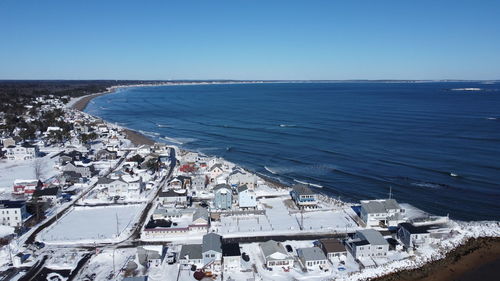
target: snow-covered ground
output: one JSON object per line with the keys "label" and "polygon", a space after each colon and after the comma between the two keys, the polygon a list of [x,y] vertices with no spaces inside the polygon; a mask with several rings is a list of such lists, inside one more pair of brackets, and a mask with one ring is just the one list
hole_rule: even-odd
{"label": "snow-covered ground", "polygon": [[[35,172],[35,165],[38,165],[41,169],[41,180],[47,180],[61,172],[53,167],[57,162],[58,157],[53,158],[49,158],[58,152],[53,152],[43,157],[36,158],[32,160],[14,160],[0,159],[0,188],[6,195],[13,191],[13,184],[15,180],[29,180],[36,179]],[[39,161],[39,164],[35,163]]]}
{"label": "snow-covered ground", "polygon": [[88,243],[115,242],[128,237],[130,230],[140,215],[140,211],[144,208],[144,204],[136,204],[134,205],[96,207],[76,207],[48,229],[42,232],[39,239],[48,243],[60,243],[64,244],[79,243]]}
{"label": "snow-covered ground", "polygon": [[[136,253],[136,248],[122,248],[118,249],[112,248],[108,248],[102,250],[98,248],[98,253],[92,257],[88,264],[82,269],[76,279],[77,280],[85,280],[86,277],[93,278],[89,280],[121,280],[120,272],[126,265],[130,261],[134,260]],[[113,279],[107,278],[112,277]]]}

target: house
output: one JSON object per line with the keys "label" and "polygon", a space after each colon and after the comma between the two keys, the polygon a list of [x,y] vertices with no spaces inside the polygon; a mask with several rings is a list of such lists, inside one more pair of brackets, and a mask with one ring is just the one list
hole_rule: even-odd
{"label": "house", "polygon": [[54,187],[50,187],[42,189],[36,189],[33,194],[33,197],[37,197],[43,201],[44,202],[48,202],[55,203],[61,196],[61,191],[59,187],[55,186]]}
{"label": "house", "polygon": [[118,158],[117,151],[112,151],[105,149],[100,149],[95,155],[95,159],[98,160],[115,160]]}
{"label": "house", "polygon": [[89,178],[90,178],[96,173],[95,169],[93,165],[88,165],[86,166],[77,164],[74,162],[70,162],[63,166],[63,171],[71,171],[76,172],[82,175],[82,177]]}
{"label": "house", "polygon": [[312,191],[309,187],[303,184],[297,184],[292,187],[291,196],[293,200],[294,200],[298,207],[312,207],[316,206],[318,202],[317,195],[317,194]]}
{"label": "house", "polygon": [[202,249],[203,262],[204,266],[208,266],[212,268],[220,270],[220,267],[222,263],[222,237],[215,233],[210,233],[203,236]]}
{"label": "house", "polygon": [[9,137],[10,138],[6,138],[2,139],[2,143],[3,147],[15,146],[16,143],[15,143],[14,139]]}
{"label": "house", "polygon": [[294,259],[287,253],[282,244],[273,240],[270,240],[259,244],[259,246],[263,255],[266,267],[271,268],[289,268],[293,267]]}
{"label": "house", "polygon": [[239,243],[227,243],[222,245],[222,249],[223,263],[224,271],[233,270],[240,270],[241,264],[241,254],[240,247]]}
{"label": "house", "polygon": [[17,145],[11,145],[5,148],[6,151],[5,156],[10,160],[30,160],[35,159],[36,156],[38,152],[38,147],[25,143],[24,144],[16,146]]}
{"label": "house", "polygon": [[383,199],[379,200],[361,200],[361,219],[366,223],[367,227],[390,226],[397,226],[398,223],[403,222],[402,215],[404,211],[397,202],[396,200],[392,199]]}
{"label": "house", "polygon": [[183,155],[182,156],[182,163],[195,163],[197,161],[198,157],[198,153],[188,151]]}
{"label": "house", "polygon": [[358,259],[365,257],[375,257],[386,256],[389,249],[389,243],[383,237],[380,232],[373,229],[366,229],[357,231],[352,240],[346,243],[348,249],[354,258]]}
{"label": "house", "polygon": [[238,196],[238,203],[240,208],[255,208],[257,205],[256,195],[254,191],[250,190],[247,186],[248,185],[242,185],[244,186],[240,186],[237,188]]}
{"label": "house", "polygon": [[152,151],[151,146],[147,145],[142,145],[137,148],[136,152],[141,155],[147,155],[151,153]]}
{"label": "house", "polygon": [[249,189],[253,189],[256,187],[257,179],[255,175],[248,173],[243,172],[240,170],[235,170],[228,176],[227,183],[233,187],[241,186],[242,185],[246,185]]}
{"label": "house", "polygon": [[166,144],[162,143],[154,143],[153,147],[152,148],[153,152],[158,154],[165,155],[169,155],[169,148]]}
{"label": "house", "polygon": [[205,189],[207,180],[205,175],[197,175],[192,177],[191,186],[192,188],[197,190],[201,190]]}
{"label": "house", "polygon": [[81,174],[73,171],[63,171],[63,172],[60,179],[64,184],[72,184],[79,183],[84,181],[84,179]]}
{"label": "house", "polygon": [[173,189],[172,189],[165,190],[161,190],[159,194],[159,201],[160,201],[162,205],[173,204],[181,206],[187,206],[187,191],[184,189],[179,189],[175,190]]}
{"label": "house", "polygon": [[232,188],[225,184],[220,184],[216,186],[215,186],[213,190],[215,196],[214,199],[214,206],[216,209],[220,209],[224,210],[227,209],[231,209],[232,205]]}
{"label": "house", "polygon": [[19,201],[9,200],[0,200],[0,224],[9,226],[14,227],[22,227],[24,221],[30,216],[26,209],[26,205],[25,201],[17,200]]}
{"label": "house", "polygon": [[16,180],[14,181],[13,190],[13,194],[20,195],[30,195],[34,193],[36,189],[41,189],[45,187],[47,185],[45,185],[39,180]]}
{"label": "house", "polygon": [[400,223],[397,233],[397,237],[402,243],[406,248],[417,248],[421,246],[425,245],[429,243],[431,238],[431,234],[429,231],[430,226],[415,226],[410,223]]}
{"label": "house", "polygon": [[347,251],[344,244],[339,240],[337,239],[331,238],[333,239],[321,239],[319,240],[320,244],[319,246],[323,251],[327,258],[331,260],[335,258],[345,257],[347,255]]}
{"label": "house", "polygon": [[328,261],[327,262],[327,258],[321,249],[317,247],[310,247],[306,248],[301,248],[297,249],[297,254],[299,259],[304,266],[309,270],[313,270],[317,268],[321,268],[327,265]]}
{"label": "house", "polygon": [[199,265],[202,264],[202,245],[198,244],[189,244],[187,245],[182,245],[181,250],[179,256],[179,263],[184,264],[195,264]]}
{"label": "house", "polygon": [[61,153],[59,156],[59,163],[60,165],[64,165],[68,163],[68,162],[77,161],[82,161],[83,159],[83,154],[79,151],[73,150],[71,151],[66,153],[66,152]]}
{"label": "house", "polygon": [[157,267],[161,266],[166,254],[167,250],[167,248],[162,246],[162,245],[157,246],[155,245],[150,245],[146,246],[141,246],[137,247],[137,254],[138,262],[142,265],[148,267]]}
{"label": "house", "polygon": [[122,178],[117,179],[113,179],[104,177],[100,177],[96,183],[96,189],[103,191],[107,196],[108,197],[113,197],[117,196],[121,197],[126,195],[128,191],[128,183],[121,179]]}
{"label": "house", "polygon": [[209,176],[212,180],[218,177],[224,173],[224,171],[222,167],[222,164],[218,163],[216,164],[214,164],[209,170]]}
{"label": "house", "polygon": [[193,225],[209,227],[208,226],[210,222],[209,219],[209,214],[207,209],[206,208],[198,207],[194,213],[193,216],[192,223]]}

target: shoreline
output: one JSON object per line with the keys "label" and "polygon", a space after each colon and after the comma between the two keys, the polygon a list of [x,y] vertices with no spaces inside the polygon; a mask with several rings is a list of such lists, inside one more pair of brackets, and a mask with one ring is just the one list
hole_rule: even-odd
{"label": "shoreline", "polygon": [[415,269],[402,270],[397,272],[387,274],[387,275],[373,279],[377,281],[414,281],[418,280],[429,281],[459,280],[463,281],[484,280],[497,280],[500,263],[500,237],[482,237],[478,238],[470,238],[463,244],[457,247],[450,252],[442,259],[430,262],[422,266]]}
{"label": "shoreline", "polygon": [[[384,281],[391,281],[400,280],[407,281],[424,280],[429,281],[452,280],[459,280],[468,281],[477,280],[475,276],[480,273],[482,274],[487,270],[487,274],[490,278],[497,273],[496,266],[500,266],[500,237],[481,237],[479,238],[470,238],[463,244],[450,251],[444,258],[426,263],[419,267],[412,269],[405,269],[374,278],[373,280]],[[205,85],[210,83],[167,83],[167,84],[133,85],[114,86],[109,88],[106,92],[91,94],[81,97],[68,107],[83,112],[92,99],[96,97],[108,94],[115,93],[117,89],[123,88],[140,87],[165,86],[188,85]],[[157,141],[134,130],[123,127],[126,136],[135,146],[146,145],[152,145]],[[278,188],[286,188],[286,185],[270,178],[259,174],[258,176],[267,183]],[[219,82],[209,84],[236,84]],[[253,82],[256,83],[266,83],[264,82]],[[94,117],[102,120],[101,118],[94,116]],[[239,84],[247,84],[243,82]],[[484,258],[485,254],[488,258]]]}

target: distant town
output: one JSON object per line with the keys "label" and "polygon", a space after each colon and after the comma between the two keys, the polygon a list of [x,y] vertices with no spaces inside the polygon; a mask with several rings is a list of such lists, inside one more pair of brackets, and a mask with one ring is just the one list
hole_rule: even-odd
{"label": "distant town", "polygon": [[324,194],[316,187],[303,184],[288,186],[260,176],[222,158],[185,150],[176,146],[155,142],[125,128],[104,121],[76,109],[75,105],[81,98],[63,94],[54,95],[49,92],[24,97],[3,106],[0,116],[0,280],[123,280],[128,281],[149,280],[365,280],[407,269],[412,269],[442,258],[448,253],[471,238],[500,235],[499,222],[463,222],[451,220],[448,216],[436,216],[394,199],[388,186],[386,198],[368,198],[359,202],[344,202]]}

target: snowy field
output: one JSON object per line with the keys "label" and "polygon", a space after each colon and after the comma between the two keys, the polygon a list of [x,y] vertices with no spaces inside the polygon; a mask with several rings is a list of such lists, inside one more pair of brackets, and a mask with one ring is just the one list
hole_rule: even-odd
{"label": "snowy field", "polygon": [[290,210],[286,205],[284,201],[284,197],[260,199],[260,201],[267,214],[263,215],[222,216],[220,222],[213,222],[211,229],[223,235],[236,236],[243,236],[249,233],[269,234],[288,233],[297,233],[301,229],[299,224],[303,224],[303,231],[308,232],[352,232],[360,228],[351,217],[356,215],[349,206],[344,209],[328,210],[306,211],[302,215],[295,210]]}
{"label": "snowy field", "polygon": [[76,207],[41,235],[41,240],[50,243],[78,243],[109,242],[124,239],[130,234],[129,232],[139,215],[144,206],[143,204],[137,205],[112,206],[98,207]]}
{"label": "snowy field", "polygon": [[98,250],[98,254],[92,257],[88,264],[81,270],[76,280],[85,280],[86,277],[90,279],[93,275],[95,280],[109,280],[108,277],[115,277],[111,280],[121,280],[121,277],[119,271],[125,267],[129,261],[134,260],[136,253],[136,249],[132,248],[114,249],[109,248],[102,250]]}
{"label": "snowy field", "polygon": [[57,163],[58,157],[51,159],[49,157],[56,153],[50,153],[43,157],[37,158],[33,160],[10,160],[4,159],[0,160],[0,171],[2,171],[0,174],[0,192],[10,193],[13,189],[13,184],[16,179],[29,180],[36,179],[35,172],[35,163],[39,161],[39,166],[41,169],[41,180],[46,180],[61,172],[54,168],[54,165]]}

